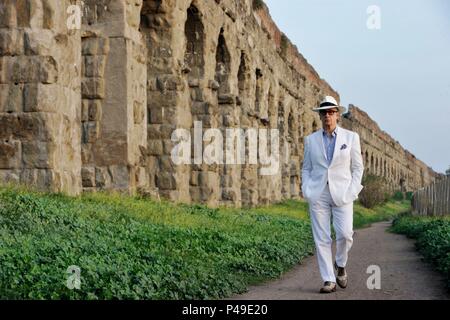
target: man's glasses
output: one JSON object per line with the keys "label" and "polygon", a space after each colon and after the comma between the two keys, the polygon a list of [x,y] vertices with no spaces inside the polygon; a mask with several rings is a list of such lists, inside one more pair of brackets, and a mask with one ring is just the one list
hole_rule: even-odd
{"label": "man's glasses", "polygon": [[323,116],[328,115],[326,114],[333,115],[337,113],[337,111],[333,110],[322,110],[324,111],[320,111],[320,115]]}

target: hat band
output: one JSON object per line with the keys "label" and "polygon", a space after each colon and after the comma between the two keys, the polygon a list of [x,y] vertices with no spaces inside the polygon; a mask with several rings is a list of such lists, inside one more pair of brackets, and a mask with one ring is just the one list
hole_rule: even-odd
{"label": "hat band", "polygon": [[324,107],[336,107],[338,106],[334,104],[329,102],[324,102],[326,103],[322,103],[320,106],[321,108]]}

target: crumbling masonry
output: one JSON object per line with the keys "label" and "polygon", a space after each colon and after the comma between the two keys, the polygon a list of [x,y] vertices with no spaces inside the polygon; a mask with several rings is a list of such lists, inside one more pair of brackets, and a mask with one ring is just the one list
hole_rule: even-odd
{"label": "crumbling masonry", "polygon": [[[301,196],[300,185],[303,150],[303,137],[318,129],[321,121],[311,110],[325,95],[340,96],[315,71],[276,26],[261,1],[240,0],[92,0],[0,0],[0,181],[13,181],[74,195],[83,191],[116,190],[157,194],[173,201],[205,203],[209,205],[253,206]],[[171,159],[172,133],[178,128],[193,129],[195,121],[201,121],[204,128],[266,128],[279,129],[281,158],[279,173],[272,176],[260,176],[261,165],[250,164],[234,165],[175,165]],[[341,125],[360,133],[367,172],[387,177],[392,189],[413,190],[431,183],[438,175],[383,132],[361,109],[351,106]],[[72,28],[76,21],[77,7],[82,14],[81,28]]]}

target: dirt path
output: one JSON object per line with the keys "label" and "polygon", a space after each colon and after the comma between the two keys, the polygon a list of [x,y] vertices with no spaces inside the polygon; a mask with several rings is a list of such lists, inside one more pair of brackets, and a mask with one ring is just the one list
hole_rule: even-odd
{"label": "dirt path", "polygon": [[[393,299],[397,300],[404,299],[449,299],[450,295],[446,292],[444,278],[433,270],[431,266],[422,261],[414,246],[414,241],[406,238],[405,236],[393,234],[386,231],[391,223],[386,222],[375,224],[369,228],[355,231],[353,248],[350,253],[350,257],[347,271],[349,275],[349,281],[348,288],[344,290],[338,287],[336,293],[324,295],[318,293],[322,283],[318,270],[317,260],[315,256],[305,259],[303,263],[287,273],[280,279],[258,286],[250,287],[246,294],[235,296],[229,299],[276,300],[311,300],[326,299],[330,300],[343,299],[353,299],[357,300],[364,299],[378,300]],[[370,265],[378,265],[381,270],[381,290],[369,290],[366,283],[371,274],[365,273]]]}

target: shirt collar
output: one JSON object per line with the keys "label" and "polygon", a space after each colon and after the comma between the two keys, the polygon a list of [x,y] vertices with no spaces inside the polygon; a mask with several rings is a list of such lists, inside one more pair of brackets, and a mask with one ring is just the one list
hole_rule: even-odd
{"label": "shirt collar", "polygon": [[[337,136],[338,128],[340,127],[336,126],[335,130],[332,132],[332,136],[336,137]],[[327,136],[327,134],[325,130],[323,130],[323,135],[326,136]]]}

